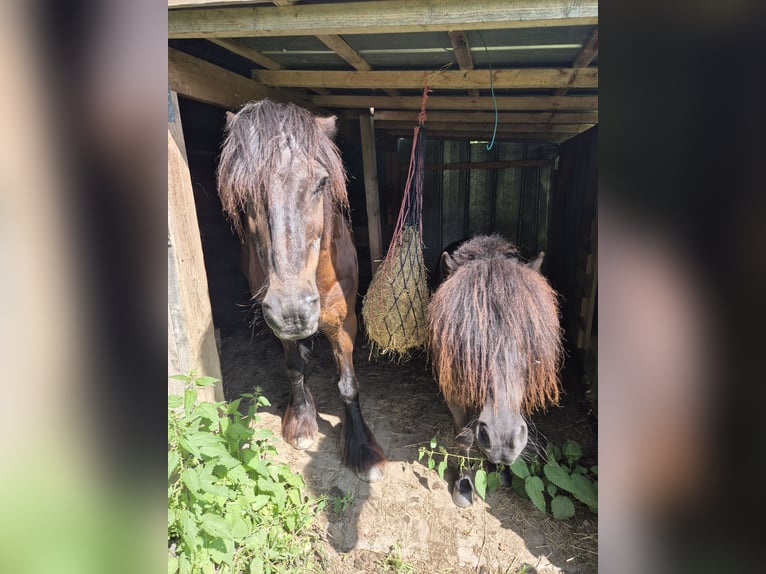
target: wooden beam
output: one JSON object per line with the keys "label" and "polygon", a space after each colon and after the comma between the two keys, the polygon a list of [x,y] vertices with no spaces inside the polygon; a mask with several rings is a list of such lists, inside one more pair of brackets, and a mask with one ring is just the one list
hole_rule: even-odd
{"label": "wooden beam", "polygon": [[211,38],[211,42],[247,59],[269,70],[277,70],[284,69],[282,65],[278,63],[257,51],[235,40]]}
{"label": "wooden beam", "polygon": [[[518,160],[500,161],[478,162],[470,162],[439,164],[424,164],[424,171],[442,171],[468,169],[498,169],[515,168],[538,167],[546,167],[554,165],[554,159],[539,159],[535,160]],[[402,164],[403,168],[407,168],[407,164]]]}
{"label": "wooden beam", "polygon": [[[544,133],[577,134],[591,128],[594,124],[498,124],[497,133]],[[470,123],[436,122],[427,120],[425,126],[427,130],[446,130],[451,129],[462,132],[484,131],[494,132],[494,125],[490,123]],[[415,128],[411,122],[393,121],[382,121],[376,118],[375,126],[384,129],[398,129]]]}
{"label": "wooden beam", "polygon": [[[454,51],[455,56],[458,62],[460,69],[465,70],[470,70],[474,69],[474,66],[466,34],[462,31],[449,31],[448,36]],[[478,90],[474,89],[470,89],[468,92],[470,96],[477,97],[480,95]]]}
{"label": "wooden beam", "polygon": [[[373,68],[364,58],[338,35],[318,35],[317,38],[355,69],[358,71],[371,71]],[[382,90],[388,95],[394,97],[399,95],[398,91],[389,89]]]}
{"label": "wooden beam", "polygon": [[366,203],[368,226],[371,272],[374,277],[382,258],[382,236],[380,218],[380,208],[375,140],[374,129],[374,118],[368,114],[362,114],[359,118],[360,124]]}
{"label": "wooden beam", "polygon": [[[598,109],[598,96],[498,96],[496,100],[498,110],[525,110],[578,111],[593,111]],[[422,102],[422,96],[402,96],[395,98],[383,96],[363,95],[345,96],[336,95],[332,96],[316,96],[308,98],[315,105],[331,108],[362,109],[373,107],[377,109],[406,109],[419,110]],[[429,115],[435,109],[450,110],[492,110],[494,106],[492,97],[436,96],[431,95],[428,100],[427,107]]]}
{"label": "wooden beam", "polygon": [[[544,134],[538,133],[534,134],[522,133],[503,133],[501,132],[496,134],[495,141],[526,143],[554,143],[559,144],[578,134]],[[427,136],[430,139],[468,141],[489,141],[492,137],[492,131],[463,132],[452,130],[429,130]],[[389,135],[395,137],[408,138],[412,138],[413,134],[413,130],[391,129],[380,130],[385,132]]]}
{"label": "wooden beam", "polygon": [[[212,313],[208,292],[208,287],[192,185],[176,93],[172,92],[170,96],[168,126],[168,369],[168,375],[186,374],[193,369],[199,376],[211,376],[221,380],[220,361],[216,344]],[[198,390],[200,400],[220,401],[224,400],[222,385],[219,381],[215,386]],[[183,394],[183,382],[174,380],[168,380],[168,394]]]}
{"label": "wooden beam", "polygon": [[[573,69],[569,68],[520,68],[492,70],[492,80],[488,70],[445,70],[428,72],[428,86],[433,89],[459,90],[475,88],[480,89],[490,89],[491,83],[495,89],[572,87],[579,88],[596,88],[598,84],[598,68]],[[359,71],[257,70],[252,74],[261,83],[275,87],[285,88],[296,87],[311,88],[315,87],[334,88],[366,88],[422,89],[424,82],[424,71]]]}
{"label": "wooden beam", "polygon": [[[572,68],[587,68],[596,57],[598,53],[598,27],[596,26],[591,33],[573,61]],[[554,91],[554,96],[562,96],[567,93],[569,87],[562,87]]]}
{"label": "wooden beam", "polygon": [[[497,114],[498,123],[507,124],[594,124],[598,122],[598,112],[535,112],[529,113],[506,112]],[[427,121],[446,122],[494,123],[496,117],[493,112],[454,112],[437,110],[427,112]],[[412,122],[413,127],[417,124],[419,111],[389,110],[383,110],[376,108],[374,114],[376,121],[405,121]],[[346,115],[355,117],[359,114],[349,110]]]}
{"label": "wooden beam", "polygon": [[283,6],[241,6],[213,8],[172,10],[168,12],[168,38],[182,38],[296,36],[397,33],[410,32],[449,31],[454,29],[475,30],[595,25],[598,21],[598,0],[592,0],[478,0],[468,2],[464,0],[380,0],[376,1],[348,3],[329,3]]}
{"label": "wooden beam", "polygon": [[273,2],[270,0],[168,0],[168,9],[205,7],[228,6],[239,4],[269,4]]}
{"label": "wooden beam", "polygon": [[169,47],[168,52],[168,78],[171,89],[179,94],[192,99],[220,106],[230,110],[236,110],[248,101],[268,98],[278,101],[294,103],[320,114],[328,114],[325,110],[310,102],[291,95],[289,91],[272,89],[234,73]]}

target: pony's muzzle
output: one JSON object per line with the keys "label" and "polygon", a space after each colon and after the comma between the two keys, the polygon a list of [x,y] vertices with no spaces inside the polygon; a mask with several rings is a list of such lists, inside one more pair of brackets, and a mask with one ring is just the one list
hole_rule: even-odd
{"label": "pony's muzzle", "polygon": [[320,311],[320,301],[318,293],[314,291],[306,292],[296,295],[291,292],[288,296],[282,291],[276,291],[269,289],[261,304],[264,318],[267,324],[278,338],[285,340],[293,340],[302,339],[310,336],[318,331]]}

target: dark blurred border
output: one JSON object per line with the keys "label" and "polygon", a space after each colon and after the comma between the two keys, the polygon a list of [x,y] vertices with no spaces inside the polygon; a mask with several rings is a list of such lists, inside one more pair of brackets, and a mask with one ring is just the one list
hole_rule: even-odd
{"label": "dark blurred border", "polygon": [[752,1],[603,2],[600,7],[599,245],[600,341],[612,342],[600,348],[600,509],[600,572],[761,572],[760,516],[763,511],[764,446],[763,407],[766,394],[763,343],[764,295],[766,291],[766,187],[763,176],[766,81],[764,74],[766,3]]}
{"label": "dark blurred border", "polygon": [[[603,2],[600,29],[600,340],[610,342],[600,350],[600,572],[762,572],[760,514],[763,510],[764,302],[766,292],[764,151],[764,3],[754,1],[671,1],[659,2]],[[5,51],[9,100],[0,101],[7,111],[22,110],[25,99],[13,100],[14,88],[28,84],[47,120],[42,134],[52,147],[56,189],[71,251],[73,299],[65,304],[77,322],[69,330],[81,352],[79,369],[44,375],[43,394],[28,404],[32,382],[21,376],[6,381],[7,424],[3,463],[0,571],[43,571],[45,541],[68,534],[56,572],[147,572],[146,559],[164,569],[164,459],[163,436],[166,364],[163,337],[166,213],[167,7],[156,1],[46,2],[5,2],[0,13],[7,33],[17,32],[19,52]],[[45,338],[53,329],[46,297],[22,317],[40,330],[36,348],[6,347],[8,364],[32,364],[45,374],[49,353],[62,341]],[[44,192],[5,186],[3,200],[25,198],[25,217],[48,204]],[[18,169],[23,175],[43,168],[34,152]],[[64,239],[41,228],[36,235],[55,247]],[[45,428],[46,408],[69,423]],[[6,318],[2,335],[17,336],[16,316]],[[12,267],[10,278],[19,289],[34,288]],[[26,245],[4,240],[3,249],[22,254]],[[19,139],[12,128],[4,140],[7,153]],[[55,277],[42,286],[52,293],[58,288]],[[6,222],[21,214],[3,211]],[[45,264],[31,257],[29,268]]]}

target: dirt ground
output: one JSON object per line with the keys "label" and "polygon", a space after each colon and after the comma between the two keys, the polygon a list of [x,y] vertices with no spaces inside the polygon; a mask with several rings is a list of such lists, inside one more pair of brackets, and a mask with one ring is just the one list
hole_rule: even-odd
{"label": "dirt ground", "polygon": [[[317,520],[317,558],[328,573],[386,572],[386,558],[395,555],[413,568],[387,571],[429,573],[475,572],[498,573],[536,572],[540,574],[565,573],[591,574],[597,571],[597,517],[578,504],[576,517],[563,523],[541,513],[528,501],[520,498],[509,486],[489,495],[486,502],[477,499],[471,509],[458,509],[451,501],[449,483],[417,460],[419,446],[427,445],[433,435],[449,449],[452,445],[452,419],[423,357],[399,365],[371,357],[360,332],[354,354],[363,415],[389,458],[384,480],[374,484],[365,483],[339,464],[341,404],[336,385],[336,372],[328,342],[320,336],[312,339],[312,358],[308,366],[307,382],[315,398],[319,419],[320,438],[308,451],[296,451],[279,438],[277,444],[281,459],[303,476],[312,495],[346,500],[346,508],[335,509],[331,501]],[[256,327],[254,333],[243,323],[241,327],[227,327],[221,334],[221,356],[225,394],[230,399],[259,385],[273,406],[261,411],[259,424],[279,434],[280,419],[290,392],[284,371],[281,345],[266,328]],[[547,438],[560,443],[569,438],[579,441],[590,464],[596,463],[595,434],[585,401],[570,389],[561,407],[534,418],[537,438],[544,445]]]}

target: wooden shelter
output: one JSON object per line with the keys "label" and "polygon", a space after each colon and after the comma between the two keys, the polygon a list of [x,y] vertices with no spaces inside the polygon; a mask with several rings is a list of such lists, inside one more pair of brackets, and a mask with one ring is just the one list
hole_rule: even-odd
{"label": "wooden shelter", "polygon": [[[267,98],[295,103],[320,114],[339,116],[339,143],[350,174],[349,190],[363,276],[369,278],[385,251],[399,205],[412,137],[425,81],[433,91],[427,103],[428,150],[424,223],[427,264],[433,264],[441,249],[453,241],[477,233],[498,232],[517,242],[527,257],[546,250],[544,270],[563,297],[568,339],[586,353],[592,348],[597,280],[595,204],[598,107],[598,5],[596,0],[383,0],[344,2],[328,0],[221,1],[211,0],[169,0],[168,25],[169,106],[175,113],[170,125],[180,133],[180,120],[197,122],[198,103],[234,111],[249,100]],[[198,230],[187,217],[196,200],[186,172],[169,180],[170,229],[176,235],[168,241],[191,241],[194,266],[203,260]],[[196,306],[198,318],[187,317],[197,335],[191,363],[213,369],[210,303]],[[209,170],[218,144],[183,150],[183,137],[174,137],[173,169],[188,150],[189,164],[204,156]],[[171,219],[183,212],[188,220],[181,233]],[[195,290],[208,290],[197,266]]]}

